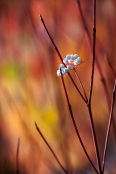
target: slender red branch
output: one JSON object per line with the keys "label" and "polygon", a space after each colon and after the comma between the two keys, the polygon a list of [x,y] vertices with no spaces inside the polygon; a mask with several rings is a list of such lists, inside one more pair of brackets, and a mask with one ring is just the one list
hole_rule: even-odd
{"label": "slender red branch", "polygon": [[114,87],[112,97],[111,107],[109,120],[107,130],[105,143],[103,156],[102,165],[102,170],[104,174],[104,170],[106,155],[107,149],[109,136],[111,124],[113,116],[114,103],[115,99],[116,87],[116,78],[115,80]]}
{"label": "slender red branch", "polygon": [[[116,74],[109,59],[107,55],[104,56],[108,67],[110,72],[111,72],[112,75],[115,80],[116,78]],[[112,124],[114,136],[115,142],[116,144],[116,125],[115,120],[113,115],[112,117]],[[110,103],[110,98],[109,95],[107,101],[109,110],[110,110],[110,106],[109,101]]]}
{"label": "slender red branch", "polygon": [[[90,90],[89,101],[88,105],[87,105],[90,118],[91,129],[92,131],[93,138],[94,144],[96,155],[98,165],[99,169],[99,173],[101,173],[101,169],[100,158],[98,146],[97,141],[94,125],[93,118],[92,119],[91,104],[91,99],[92,95],[93,83],[94,72],[95,56],[95,45],[96,41],[95,43],[96,39],[96,0],[93,1],[93,47],[92,44],[91,39],[87,26],[85,19],[83,15],[83,13],[81,7],[80,2],[81,1],[77,0],[77,2],[79,10],[81,17],[82,22],[87,35],[91,50],[93,55],[92,64],[91,82],[90,86]],[[104,80],[102,72],[98,63],[98,61],[96,61],[97,65],[98,68],[101,76],[103,80],[102,82],[105,82],[105,80]]]}
{"label": "slender red branch", "polygon": [[99,170],[99,174],[102,174],[101,169],[100,157],[99,152],[97,140],[95,129],[92,115],[91,106],[88,104],[87,106],[89,114],[91,128],[93,139],[95,151],[97,162]]}
{"label": "slender red branch", "polygon": [[[88,28],[86,22],[85,18],[83,14],[80,2],[80,0],[76,0],[77,2],[78,7],[80,14],[83,26],[88,39],[90,48],[92,53],[93,53],[93,48],[91,39]],[[96,63],[99,73],[101,77],[101,81],[103,85],[104,91],[106,95],[107,101],[108,102],[110,97],[109,96],[108,90],[107,86],[106,81],[103,74],[100,66],[98,61],[97,54],[96,56],[95,63]]]}
{"label": "slender red branch", "polygon": [[[40,18],[43,25],[52,43],[61,61],[64,65],[65,66],[66,66],[63,61],[62,57],[59,51],[52,38],[46,26],[41,14],[40,13]],[[71,75],[70,74],[69,72],[68,74],[69,76],[76,89],[85,103],[86,103],[86,100],[85,99],[78,88]]]}
{"label": "slender red branch", "polygon": [[91,79],[90,90],[89,101],[87,107],[88,105],[88,110],[90,118],[91,128],[93,136],[94,145],[95,149],[97,162],[99,170],[99,174],[101,174],[101,167],[100,158],[98,146],[97,139],[95,131],[93,119],[92,115],[91,106],[91,101],[92,95],[93,85],[94,71],[95,59],[95,55],[96,39],[96,0],[93,0],[93,51],[92,66]]}
{"label": "slender red branch", "polygon": [[40,13],[40,18],[43,25],[52,43],[55,48],[56,51],[59,56],[59,57],[63,64],[63,60],[61,55],[59,51],[52,38],[46,26],[41,14]]}
{"label": "slender red branch", "polygon": [[86,101],[86,103],[88,103],[88,99],[84,88],[82,83],[77,72],[75,68],[74,67],[74,71],[79,82],[84,93]]}
{"label": "slender red branch", "polygon": [[87,103],[86,99],[85,99],[80,91],[77,86],[69,72],[68,73],[68,74],[73,84],[78,92],[85,103]]}
{"label": "slender red branch", "polygon": [[95,58],[95,53],[96,39],[96,0],[93,0],[94,4],[93,2],[93,52],[92,65],[91,79],[90,91],[89,102],[90,103],[91,103],[91,99],[93,86],[93,82],[94,72]]}
{"label": "slender red branch", "polygon": [[43,135],[40,130],[35,121],[35,125],[38,132],[45,143],[46,144],[53,155],[56,161],[57,161],[61,168],[64,172],[66,174],[68,174],[68,171],[64,168],[56,155],[52,149]]}
{"label": "slender red branch", "polygon": [[18,162],[19,158],[19,150],[20,142],[20,138],[18,138],[17,146],[16,159],[16,174],[17,174],[21,173],[19,171],[19,160]]}
{"label": "slender red branch", "polygon": [[62,82],[65,94],[68,106],[69,111],[73,124],[74,127],[79,140],[82,147],[85,153],[85,154],[89,161],[91,165],[97,174],[98,174],[98,172],[90,158],[83,143],[78,130],[76,124],[73,114],[70,102],[68,96],[65,85],[61,70],[60,69],[62,80]]}
{"label": "slender red branch", "polygon": [[[103,85],[104,91],[105,93],[108,106],[109,109],[109,105],[110,97],[106,81],[103,74],[100,66],[98,60],[97,55],[94,57],[96,57],[95,62],[97,66],[99,73],[101,77],[101,81]],[[89,42],[89,44],[91,51],[93,51],[91,38],[89,32],[86,22],[86,21],[83,14],[80,2],[80,0],[77,0],[77,3],[81,18],[83,26]],[[116,127],[114,117],[112,121],[113,125],[112,123],[113,127],[113,131],[115,139],[115,143],[116,141]],[[111,65],[112,64],[108,61],[107,63],[110,63],[108,66],[109,66],[110,71],[113,71],[113,72],[111,72],[112,74],[114,77],[114,70],[113,69]],[[115,76],[116,78],[116,74],[115,72]]]}

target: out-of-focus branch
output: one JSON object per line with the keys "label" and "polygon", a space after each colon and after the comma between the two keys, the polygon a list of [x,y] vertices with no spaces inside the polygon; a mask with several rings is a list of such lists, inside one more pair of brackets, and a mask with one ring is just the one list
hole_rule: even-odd
{"label": "out-of-focus branch", "polygon": [[116,74],[113,68],[109,59],[107,55],[104,56],[109,69],[114,79],[116,79]]}
{"label": "out-of-focus branch", "polygon": [[115,79],[113,92],[112,97],[111,107],[109,120],[107,130],[105,143],[103,156],[102,165],[102,170],[104,174],[104,170],[106,155],[107,149],[109,136],[111,124],[113,116],[114,103],[115,99],[116,87],[116,79]]}
{"label": "out-of-focus branch", "polygon": [[18,138],[17,146],[16,159],[16,174],[20,174],[19,169],[19,150],[20,142],[20,138]]}

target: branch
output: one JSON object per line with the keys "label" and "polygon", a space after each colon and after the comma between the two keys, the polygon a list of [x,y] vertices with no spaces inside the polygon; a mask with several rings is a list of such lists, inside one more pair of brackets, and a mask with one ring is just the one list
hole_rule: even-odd
{"label": "branch", "polygon": [[94,125],[92,114],[91,107],[91,101],[93,86],[94,71],[95,59],[95,54],[96,38],[96,0],[93,0],[93,51],[92,66],[91,78],[90,91],[88,106],[88,109],[90,118],[91,126],[93,137],[94,145],[96,153],[97,162],[99,170],[99,174],[101,174],[101,167],[100,158],[98,146],[96,135]]}
{"label": "branch", "polygon": [[73,124],[74,127],[79,140],[82,147],[84,151],[86,156],[88,159],[91,165],[97,174],[98,174],[98,172],[90,158],[85,148],[81,138],[78,130],[76,124],[73,114],[70,102],[68,96],[65,85],[61,70],[60,69],[62,80],[62,82],[65,94],[68,106],[69,111]]}
{"label": "branch", "polygon": [[19,169],[19,165],[18,161],[19,155],[19,150],[20,142],[20,138],[18,138],[17,146],[16,159],[16,174],[20,174]]}
{"label": "branch", "polygon": [[68,171],[64,168],[56,155],[50,146],[41,132],[36,123],[35,121],[35,125],[38,132],[45,143],[46,144],[53,155],[56,161],[57,161],[61,168],[64,172],[66,174],[68,174]]}
{"label": "branch", "polygon": [[103,156],[102,165],[102,170],[104,173],[104,169],[106,156],[107,149],[109,136],[111,124],[113,116],[114,103],[115,99],[116,87],[116,78],[115,80],[114,87],[112,97],[111,107],[109,120],[107,130],[105,143]]}
{"label": "branch", "polygon": [[[40,15],[40,19],[49,37],[58,55],[61,61],[64,65],[65,66],[66,66],[63,61],[62,57],[59,51],[52,38],[46,26],[41,14]],[[85,103],[86,103],[86,100],[81,93],[73,79],[71,75],[70,74],[69,72],[68,74],[69,76],[76,89]]]}
{"label": "branch", "polygon": [[87,106],[89,114],[90,122],[92,133],[94,145],[96,157],[99,170],[99,174],[103,174],[101,172],[101,167],[100,158],[98,146],[96,134],[94,124],[92,115],[91,106],[88,104]]}
{"label": "branch", "polygon": [[[77,2],[78,7],[80,14],[83,26],[88,39],[90,48],[92,53],[93,53],[93,50],[92,43],[88,28],[86,22],[86,21],[83,14],[80,2],[80,0],[76,0]],[[96,57],[95,62],[97,66],[99,73],[101,77],[101,81],[103,85],[104,90],[107,98],[107,103],[109,100],[109,95],[107,86],[106,81],[103,74],[100,66],[98,60],[97,55],[94,57]]]}
{"label": "branch", "polygon": [[86,101],[86,103],[88,103],[88,99],[84,88],[82,83],[77,72],[75,68],[74,67],[74,71],[79,82],[84,93]]}
{"label": "branch", "polygon": [[[101,169],[100,158],[98,146],[97,141],[94,125],[94,124],[92,116],[91,105],[91,101],[93,86],[94,69],[95,59],[95,45],[96,41],[95,43],[96,39],[96,0],[93,0],[93,47],[92,44],[91,39],[88,28],[87,29],[87,25],[84,17],[83,14],[81,7],[80,2],[81,1],[77,0],[77,3],[81,18],[84,28],[88,38],[89,43],[93,56],[92,61],[92,65],[91,80],[90,88],[89,101],[87,105],[89,114],[91,127],[93,138],[94,144],[96,155],[98,165],[99,169],[99,173],[101,173]],[[97,66],[99,71],[104,83],[103,83],[104,85],[105,81],[100,67],[98,63],[98,61],[96,61]]]}
{"label": "branch", "polygon": [[93,82],[94,72],[95,58],[95,53],[96,39],[96,0],[93,0],[93,53],[92,66],[91,79],[90,92],[89,101],[89,105],[91,103],[91,99],[93,86]]}

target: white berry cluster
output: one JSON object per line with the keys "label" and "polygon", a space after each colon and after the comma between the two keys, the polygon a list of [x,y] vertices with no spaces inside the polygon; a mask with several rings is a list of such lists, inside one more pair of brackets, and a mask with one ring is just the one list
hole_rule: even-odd
{"label": "white berry cluster", "polygon": [[[62,75],[65,76],[66,76],[67,73],[72,69],[81,63],[81,61],[80,56],[79,58],[77,54],[75,54],[73,55],[72,53],[71,55],[67,55],[65,59],[63,59],[63,62],[64,64],[60,64],[59,69],[58,71],[57,69],[57,76],[61,76],[61,74],[62,71]],[[60,68],[61,70],[61,71],[60,73]],[[66,66],[63,65],[65,64]]]}
{"label": "white berry cluster", "polygon": [[[60,64],[59,69],[58,71],[57,69],[57,76],[61,76],[61,74],[62,71],[62,75],[65,76],[66,76],[66,75],[69,71],[70,69],[71,71],[72,67],[71,65],[67,65],[67,67],[64,66],[64,64]],[[60,73],[60,68],[61,70],[61,71]]]}

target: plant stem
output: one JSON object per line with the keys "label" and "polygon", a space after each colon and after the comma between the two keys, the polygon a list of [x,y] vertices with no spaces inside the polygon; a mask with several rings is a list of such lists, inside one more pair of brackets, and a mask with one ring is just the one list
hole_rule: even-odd
{"label": "plant stem", "polygon": [[87,104],[87,106],[89,114],[90,122],[92,133],[94,145],[96,157],[99,170],[99,174],[102,174],[101,169],[100,157],[99,152],[97,140],[95,131],[93,119],[92,115],[91,106],[90,104]]}
{"label": "plant stem", "polygon": [[[96,135],[93,121],[91,109],[91,100],[92,94],[93,84],[94,70],[95,54],[95,49],[96,33],[96,0],[93,1],[93,47],[92,49],[92,44],[90,36],[86,23],[85,19],[83,15],[81,7],[80,2],[81,1],[77,0],[78,7],[80,12],[81,17],[84,28],[88,37],[89,43],[93,54],[92,65],[91,81],[90,90],[89,101],[88,105],[87,105],[90,118],[91,128],[93,136],[95,150],[96,152],[96,156],[99,169],[99,173],[101,173],[101,170],[100,157],[98,148]],[[100,69],[99,65],[98,68]],[[98,62],[97,63],[98,65]],[[100,72],[101,74],[101,71]]]}
{"label": "plant stem", "polygon": [[[109,59],[107,55],[104,56],[109,69],[109,70],[111,73],[114,79],[116,79],[116,74]],[[113,115],[112,117],[112,124],[114,136],[115,142],[116,144],[116,125],[115,120]],[[109,96],[108,105],[109,110],[110,110],[109,105],[110,107],[109,100],[110,102],[110,97]]]}
{"label": "plant stem", "polygon": [[103,173],[101,171],[101,167],[100,158],[98,146],[96,135],[94,125],[92,114],[91,107],[91,101],[93,86],[94,71],[95,59],[95,54],[96,38],[96,0],[93,0],[93,51],[92,66],[91,79],[90,90],[89,99],[88,106],[87,104],[89,114],[91,127],[93,138],[94,144],[96,155],[97,162],[99,170],[99,174]]}
{"label": "plant stem", "polygon": [[86,102],[87,103],[88,103],[88,99],[84,88],[82,83],[77,72],[75,68],[73,69],[76,75],[76,77],[77,77],[83,91],[85,96]]}
{"label": "plant stem", "polygon": [[[103,74],[100,66],[98,60],[97,55],[94,57],[96,57],[95,62],[97,66],[99,73],[101,77],[101,81],[103,85],[104,91],[105,93],[108,106],[109,109],[109,104],[110,98],[107,86],[106,81]],[[89,44],[91,51],[93,50],[92,45],[92,43],[88,28],[87,27],[86,21],[83,14],[80,2],[80,0],[77,0],[77,3],[81,18],[83,26],[89,42]],[[115,141],[116,143],[116,127],[114,117],[112,121],[113,125],[113,130]],[[110,69],[110,71],[114,70],[112,69],[114,68],[110,68],[112,67],[110,62],[108,60],[107,64],[108,63],[110,67],[109,67]],[[116,74],[113,72],[115,71],[111,72],[112,73],[113,77],[115,76],[116,78]]]}
{"label": "plant stem", "polygon": [[114,103],[115,99],[116,85],[116,79],[115,79],[113,92],[112,97],[111,107],[109,120],[107,130],[105,143],[103,156],[102,165],[102,171],[104,174],[104,170],[106,155],[107,149],[109,136],[111,124],[113,116]]}
{"label": "plant stem", "polygon": [[93,86],[93,82],[94,72],[95,58],[95,53],[96,39],[96,0],[93,0],[93,52],[92,65],[91,79],[90,92],[89,99],[89,103],[91,103],[91,99]]}
{"label": "plant stem", "polygon": [[[83,14],[80,2],[80,0],[76,0],[77,2],[78,7],[80,14],[83,26],[88,39],[91,52],[93,52],[93,48],[91,39],[88,28],[86,22],[86,21]],[[109,104],[109,99],[110,99],[108,90],[105,78],[104,77],[100,66],[98,60],[97,55],[94,57],[96,57],[95,62],[97,66],[99,73],[101,77],[101,81],[103,85],[104,91],[106,95],[107,101]]]}
{"label": "plant stem", "polygon": [[77,86],[69,72],[68,73],[68,74],[73,84],[78,92],[85,103],[87,102],[86,99],[85,99],[80,91]]}
{"label": "plant stem", "polygon": [[85,154],[89,161],[91,165],[97,174],[98,174],[98,172],[90,158],[83,143],[78,130],[76,124],[73,114],[70,102],[68,96],[65,85],[61,70],[60,69],[62,80],[62,82],[65,94],[68,106],[69,111],[73,124],[74,127],[79,140],[82,147],[85,153]]}
{"label": "plant stem", "polygon": [[[52,43],[61,61],[64,65],[65,66],[66,66],[63,61],[62,57],[59,51],[52,38],[46,26],[41,14],[40,13],[40,18],[43,25]],[[68,74],[69,76],[76,89],[85,103],[86,103],[86,100],[85,99],[78,88],[71,75],[70,74],[69,72]]]}
{"label": "plant stem", "polygon": [[21,173],[19,171],[19,165],[18,161],[19,155],[19,150],[20,142],[20,138],[18,138],[17,146],[16,159],[16,174],[17,174]]}
{"label": "plant stem", "polygon": [[59,51],[52,38],[46,26],[41,14],[40,13],[40,18],[43,25],[52,43],[55,48],[56,51],[59,56],[60,60],[63,62],[62,56],[61,55]]}
{"label": "plant stem", "polygon": [[45,143],[48,147],[51,152],[58,163],[64,172],[65,174],[69,174],[68,171],[64,168],[56,155],[50,146],[41,132],[39,128],[36,123],[35,121],[35,125],[38,132]]}

